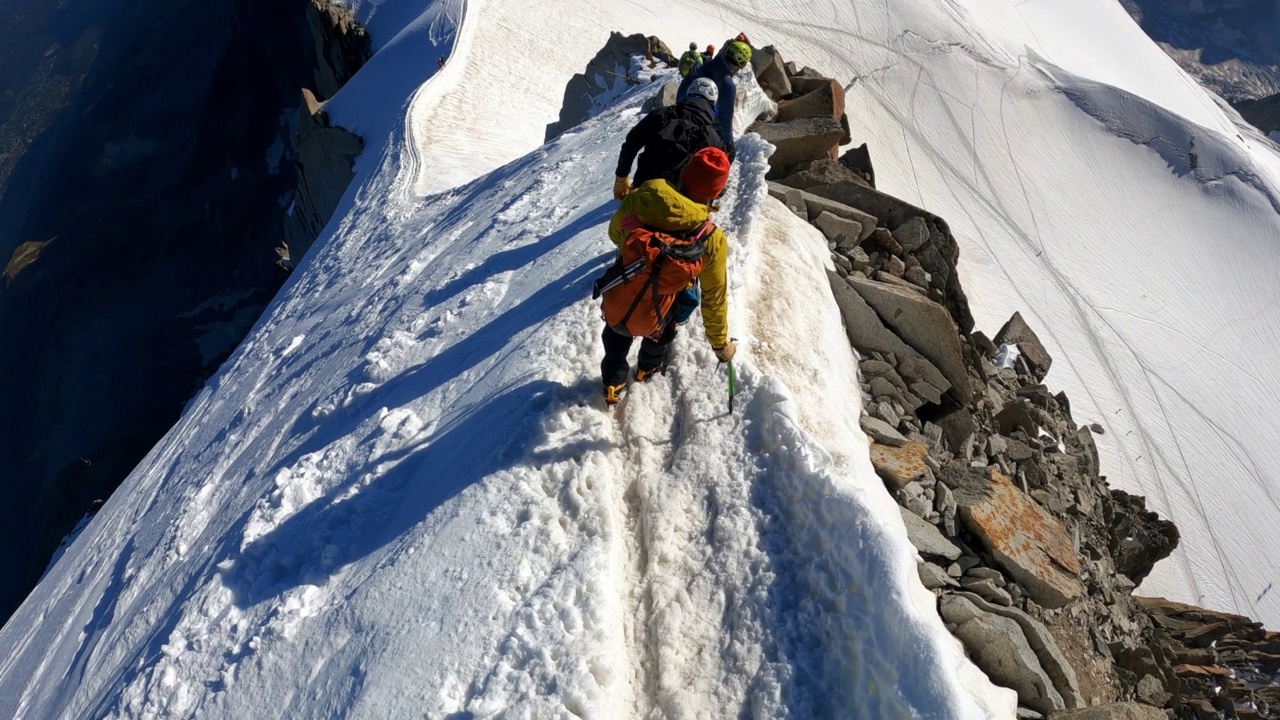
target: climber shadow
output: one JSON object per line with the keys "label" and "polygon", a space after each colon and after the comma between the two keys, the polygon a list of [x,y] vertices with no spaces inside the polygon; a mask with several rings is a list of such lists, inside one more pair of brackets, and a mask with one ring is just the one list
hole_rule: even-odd
{"label": "climber shadow", "polygon": [[519,269],[530,265],[576,236],[608,221],[612,213],[613,201],[607,201],[587,212],[570,224],[536,241],[494,254],[485,259],[482,263],[441,287],[428,292],[422,299],[422,306],[428,309],[457,295],[469,287],[476,286],[501,273]]}
{"label": "climber shadow", "polygon": [[365,401],[367,408],[400,407],[462,377],[506,348],[514,337],[549,320],[571,305],[589,296],[591,280],[603,266],[609,254],[603,254],[585,261],[553,281],[543,286],[505,312],[424,362],[383,383],[376,392],[376,402]]}
{"label": "climber shadow", "polygon": [[[289,432],[297,437],[311,433],[307,440],[267,471],[273,474],[296,463],[305,455],[323,448],[352,432],[381,408],[397,408],[402,407],[460,378],[507,347],[513,337],[548,320],[589,295],[591,280],[609,257],[607,252],[586,261],[538,289],[526,298],[421,364],[409,369],[377,386],[373,392],[339,411],[337,422],[331,420],[317,426],[314,411],[301,413]],[[364,381],[362,370],[353,370],[348,377],[348,386],[353,387]]]}
{"label": "climber shadow", "polygon": [[236,605],[244,609],[305,585],[323,586],[333,574],[381,550],[411,542],[406,534],[455,496],[495,473],[522,468],[537,468],[565,460],[582,458],[583,454],[606,446],[602,440],[587,440],[540,449],[546,439],[540,419],[557,408],[583,402],[594,393],[594,383],[586,378],[571,386],[541,379],[505,388],[475,403],[435,430],[431,436],[395,452],[376,456],[367,466],[351,471],[348,482],[334,487],[231,556],[236,560],[223,572],[223,584],[232,591]]}

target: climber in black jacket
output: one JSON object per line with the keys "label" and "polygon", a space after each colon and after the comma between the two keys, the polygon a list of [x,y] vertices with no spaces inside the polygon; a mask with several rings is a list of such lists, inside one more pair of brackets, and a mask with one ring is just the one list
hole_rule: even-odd
{"label": "climber in black jacket", "polygon": [[639,152],[634,181],[636,187],[649,180],[662,177],[672,184],[677,183],[682,169],[694,152],[707,147],[716,147],[726,152],[731,160],[733,156],[733,143],[724,141],[716,128],[715,106],[718,99],[718,88],[712,80],[702,79],[691,84],[685,99],[674,106],[654,110],[647,115],[628,133],[622,146],[615,175],[614,196],[619,202],[630,192],[633,182],[630,178],[631,168]]}

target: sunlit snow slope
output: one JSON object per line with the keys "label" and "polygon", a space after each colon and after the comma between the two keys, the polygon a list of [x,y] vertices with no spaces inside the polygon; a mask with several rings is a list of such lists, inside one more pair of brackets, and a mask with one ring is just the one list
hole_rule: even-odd
{"label": "sunlit snow slope", "polygon": [[[394,121],[331,234],[316,245],[270,312],[0,633],[0,716],[26,718],[577,717],[1012,717],[1013,693],[993,687],[970,665],[933,610],[933,597],[920,586],[898,511],[871,468],[857,420],[860,402],[855,363],[825,284],[826,246],[820,235],[767,197],[763,180],[768,145],[745,139],[718,221],[730,234],[731,328],[742,342],[735,413],[728,413],[726,384],[695,320],[680,340],[673,370],[606,412],[598,398],[599,322],[589,283],[612,254],[603,228],[614,206],[607,183],[620,137],[637,120],[643,89],[554,143],[439,195],[417,194],[425,150]],[[450,63],[463,67],[468,38],[441,22],[416,22],[424,35],[461,39]],[[409,118],[441,97],[428,88],[416,91]],[[465,23],[487,20],[474,5]]]}

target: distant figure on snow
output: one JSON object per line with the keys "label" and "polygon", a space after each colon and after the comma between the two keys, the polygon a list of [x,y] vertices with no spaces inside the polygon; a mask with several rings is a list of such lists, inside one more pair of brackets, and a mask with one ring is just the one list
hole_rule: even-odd
{"label": "distant figure on snow", "polygon": [[715,55],[715,48],[714,44],[708,44],[703,54],[703,63],[707,63],[714,59]]}
{"label": "distant figure on snow", "polygon": [[623,201],[632,186],[629,177],[633,161],[639,155],[633,184],[638,186],[649,180],[661,177],[672,183],[677,181],[685,164],[697,151],[707,147],[715,147],[725,151],[732,163],[732,146],[715,128],[715,110],[719,90],[713,81],[703,78],[693,82],[684,100],[671,107],[659,108],[646,115],[627,135],[621,149],[615,175],[614,198]]}
{"label": "distant figure on snow", "polygon": [[728,148],[731,162],[733,158],[733,120],[736,101],[736,88],[732,76],[750,64],[752,51],[750,46],[740,41],[732,41],[724,50],[719,57],[702,65],[682,81],[677,94],[677,99],[683,102],[695,81],[704,77],[715,83],[718,91],[718,99],[715,106],[718,133]]}
{"label": "distant figure on snow", "polygon": [[445,58],[442,56],[438,58],[437,65],[438,69],[443,69],[446,63]]}
{"label": "distant figure on snow", "polygon": [[644,383],[667,368],[677,325],[677,297],[700,282],[703,296],[702,311],[705,335],[719,361],[729,362],[737,351],[728,334],[726,263],[727,242],[723,232],[709,219],[716,200],[723,191],[731,168],[728,156],[715,147],[698,150],[688,162],[674,185],[663,179],[653,179],[637,187],[615,212],[609,227],[609,237],[619,249],[618,260],[602,280],[620,275],[625,280],[603,292],[603,312],[606,325],[601,336],[605,353],[601,368],[605,405],[615,405],[626,386],[630,369],[627,357],[635,337],[642,337],[634,380]]}
{"label": "distant figure on snow", "polygon": [[679,63],[679,73],[681,77],[685,77],[689,75],[691,71],[702,65],[704,61],[703,55],[697,49],[697,43],[691,42],[687,51],[681,57]]}

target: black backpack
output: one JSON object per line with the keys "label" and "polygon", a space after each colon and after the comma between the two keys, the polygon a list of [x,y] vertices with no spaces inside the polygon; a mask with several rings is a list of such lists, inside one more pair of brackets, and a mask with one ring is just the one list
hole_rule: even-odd
{"label": "black backpack", "polygon": [[712,120],[707,120],[703,114],[692,108],[677,104],[672,110],[671,115],[659,133],[660,144],[656,144],[646,148],[645,155],[658,150],[656,157],[646,158],[658,171],[657,175],[674,184],[678,181],[681,172],[694,153],[706,147],[721,147],[721,142]]}

